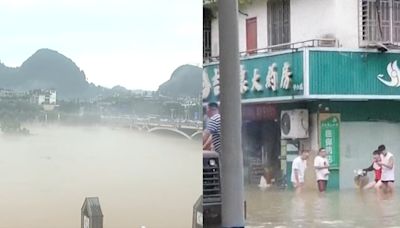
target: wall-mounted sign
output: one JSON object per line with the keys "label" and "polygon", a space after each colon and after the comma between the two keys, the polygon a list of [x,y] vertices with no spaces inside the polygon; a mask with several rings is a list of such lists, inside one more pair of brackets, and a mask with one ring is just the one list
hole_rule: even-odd
{"label": "wall-mounted sign", "polygon": [[272,63],[268,68],[268,71],[266,81],[266,86],[267,88],[273,90],[271,91],[276,91],[278,87],[278,75],[276,63]]}
{"label": "wall-mounted sign", "polygon": [[253,91],[262,92],[264,88],[262,84],[261,83],[261,76],[259,72],[259,69],[254,69],[253,77],[252,80],[252,84],[251,91]]}
{"label": "wall-mounted sign", "polygon": [[370,97],[379,96],[381,100],[384,95],[400,95],[400,71],[397,64],[397,60],[400,60],[400,53],[355,52],[310,50],[309,55],[309,66],[310,64],[309,75],[310,95],[335,95],[333,96],[347,95],[351,100],[351,96],[360,95]]}
{"label": "wall-mounted sign", "polygon": [[212,87],[208,74],[206,70],[203,70],[202,79],[203,79],[203,83],[202,96],[203,100],[208,98],[210,95]]}
{"label": "wall-mounted sign", "polygon": [[319,116],[319,123],[320,143],[320,147],[324,147],[327,152],[331,170],[332,169],[339,169],[340,163],[340,140],[339,142],[340,136],[340,114],[334,114],[320,113]]}
{"label": "wall-mounted sign", "polygon": [[290,68],[290,64],[287,62],[285,62],[282,71],[282,75],[280,87],[284,89],[290,89],[292,86],[292,73]]}
{"label": "wall-mounted sign", "polygon": [[393,62],[392,62],[387,65],[387,72],[389,76],[389,79],[387,80],[386,81],[383,74],[379,74],[377,77],[377,79],[387,86],[392,87],[399,87],[400,85],[400,71],[397,64],[397,60]]}
{"label": "wall-mounted sign", "polygon": [[219,96],[220,91],[220,87],[219,76],[220,78],[219,72],[219,68],[214,68],[214,73],[212,79],[213,92],[215,96]]}
{"label": "wall-mounted sign", "polygon": [[241,94],[243,94],[247,92],[249,88],[248,87],[247,74],[246,70],[245,70],[243,65],[241,65],[240,68],[240,90]]}
{"label": "wall-mounted sign", "polygon": [[[242,95],[242,99],[253,99],[271,97],[292,96],[304,94],[303,88],[303,51],[296,51],[298,52],[293,52],[266,56],[254,57],[241,60],[240,71],[240,91]],[[203,82],[203,98],[205,101],[210,100],[218,100],[219,93],[219,68],[218,64],[204,65]]]}

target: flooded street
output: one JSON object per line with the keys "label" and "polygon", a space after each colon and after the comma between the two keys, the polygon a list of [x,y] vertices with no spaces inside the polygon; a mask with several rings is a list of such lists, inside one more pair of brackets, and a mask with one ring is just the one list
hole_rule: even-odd
{"label": "flooded street", "polygon": [[249,228],[274,227],[280,228],[289,227],[361,227],[399,227],[400,221],[400,213],[399,200],[396,196],[389,200],[378,200],[373,191],[369,191],[362,194],[355,190],[349,190],[338,192],[329,192],[324,195],[320,195],[316,192],[306,192],[297,198],[292,191],[261,191],[255,188],[248,188],[246,192],[247,208],[247,223]]}
{"label": "flooded street", "polygon": [[200,142],[187,140],[180,137],[163,136],[119,129],[112,129],[100,127],[50,127],[29,127],[33,135],[26,137],[15,137],[0,135],[0,228],[63,228],[80,227],[80,211],[85,197],[98,196],[103,210],[105,228],[140,227],[144,224],[147,228],[166,227],[191,227],[192,206],[201,194],[201,159]]}

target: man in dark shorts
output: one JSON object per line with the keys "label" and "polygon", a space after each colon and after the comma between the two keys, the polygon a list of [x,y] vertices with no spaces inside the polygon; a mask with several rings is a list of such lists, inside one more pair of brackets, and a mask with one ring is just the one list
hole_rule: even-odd
{"label": "man in dark shorts", "polygon": [[377,148],[381,153],[381,161],[377,163],[382,167],[382,175],[381,179],[383,190],[387,190],[389,193],[393,193],[395,188],[394,184],[395,178],[395,170],[394,155],[386,150],[386,149],[385,145],[381,145]]}

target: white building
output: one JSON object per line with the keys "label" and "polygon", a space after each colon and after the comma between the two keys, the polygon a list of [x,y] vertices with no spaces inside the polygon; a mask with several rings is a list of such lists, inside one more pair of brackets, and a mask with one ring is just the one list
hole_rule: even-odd
{"label": "white building", "polygon": [[[332,45],[348,49],[376,46],[376,42],[400,44],[400,0],[380,0],[380,8],[375,5],[376,0],[250,0],[251,3],[241,4],[239,8],[239,49],[241,53],[255,49],[263,49],[271,46],[320,39],[335,39],[338,43]],[[218,56],[219,52],[218,29],[218,21],[215,4],[208,0],[204,10],[204,44],[205,56]],[[320,46],[329,45],[329,43],[321,44],[308,42],[308,45]],[[379,27],[378,12],[380,12],[381,18]]]}
{"label": "white building", "polygon": [[[379,144],[385,144],[396,157],[400,157],[400,145],[397,141],[400,137],[400,81],[400,53],[398,45],[400,41],[400,0],[241,0],[238,16],[239,28],[239,49],[241,53],[241,63],[240,74],[243,111],[244,154],[251,154],[266,163],[269,168],[282,171],[290,176],[291,159],[299,152],[288,149],[309,150],[314,156],[320,147],[326,147],[332,167],[328,188],[354,188],[352,176],[353,170],[367,167],[371,162],[371,155]],[[203,44],[204,69],[203,74],[203,102],[219,100],[219,66],[218,59],[219,51],[218,10],[215,1],[204,1]],[[314,170],[310,169],[309,178],[313,180]],[[400,165],[400,159],[396,159],[396,166]],[[396,175],[400,175],[400,169],[396,169]]]}
{"label": "white building", "polygon": [[57,101],[56,91],[54,90],[46,90],[40,89],[42,90],[35,90],[31,91],[31,98],[32,103],[35,103],[41,105],[45,104],[50,105],[56,105]]}

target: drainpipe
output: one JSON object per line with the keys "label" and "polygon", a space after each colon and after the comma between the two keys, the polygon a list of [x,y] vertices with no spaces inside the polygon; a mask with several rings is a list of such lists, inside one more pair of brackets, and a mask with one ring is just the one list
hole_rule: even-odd
{"label": "drainpipe", "polygon": [[220,90],[221,112],[222,153],[221,158],[222,210],[222,227],[227,228],[244,228],[245,223],[244,212],[243,159],[241,140],[241,96],[240,92],[239,63],[238,20],[238,4],[237,0],[219,0],[218,4],[220,52]]}

